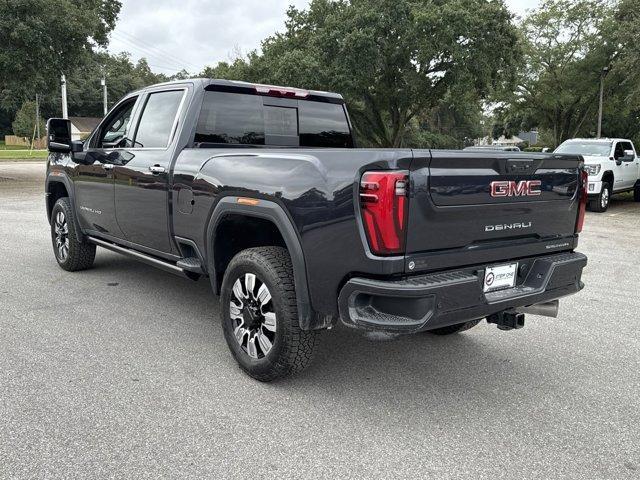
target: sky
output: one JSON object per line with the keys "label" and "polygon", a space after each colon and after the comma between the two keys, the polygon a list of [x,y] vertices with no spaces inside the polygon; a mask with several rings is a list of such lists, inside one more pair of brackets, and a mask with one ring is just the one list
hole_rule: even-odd
{"label": "sky", "polygon": [[[286,11],[290,4],[302,9],[308,5],[308,0],[238,0],[230,2],[223,0],[122,0],[122,7],[117,25],[111,36],[110,53],[129,52],[134,62],[142,57],[146,58],[154,72],[170,75],[184,69],[192,73],[198,73],[207,65],[214,65],[220,61],[227,61],[237,56],[237,52],[246,53],[259,47],[262,40],[276,32],[283,30]],[[505,0],[512,13],[522,16],[528,9],[536,8],[540,0]]]}

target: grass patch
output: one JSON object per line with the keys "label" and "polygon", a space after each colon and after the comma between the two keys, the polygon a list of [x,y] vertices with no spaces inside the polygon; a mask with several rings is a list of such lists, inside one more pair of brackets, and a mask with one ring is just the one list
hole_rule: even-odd
{"label": "grass patch", "polygon": [[22,150],[4,150],[0,149],[0,161],[25,160],[39,160],[46,159],[48,154],[48,150],[34,150],[30,152],[28,149]]}
{"label": "grass patch", "polygon": [[27,150],[30,148],[27,146],[20,146],[10,145],[6,145],[4,141],[0,141],[0,151],[7,150]]}

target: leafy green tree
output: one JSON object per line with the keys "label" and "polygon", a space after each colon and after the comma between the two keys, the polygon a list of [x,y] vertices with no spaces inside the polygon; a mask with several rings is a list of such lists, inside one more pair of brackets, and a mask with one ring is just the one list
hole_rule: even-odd
{"label": "leafy green tree", "polygon": [[478,105],[480,100],[507,81],[519,56],[516,30],[511,21],[512,17],[501,0],[313,0],[307,10],[289,9],[285,31],[263,41],[262,54],[253,53],[245,60],[221,64],[207,72],[225,77],[342,92],[347,99],[357,132],[367,145],[390,147],[414,142],[407,135],[418,128],[428,114],[441,107],[442,99],[448,96],[455,98],[463,92],[466,100]]}
{"label": "leafy green tree", "polygon": [[616,46],[619,50],[617,61],[614,65],[614,69],[619,69],[621,73],[624,77],[621,82],[625,92],[625,100],[631,109],[637,111],[640,107],[640,66],[640,0],[621,0],[615,13],[614,20],[615,31],[614,36],[614,41]]}
{"label": "leafy green tree", "polygon": [[3,0],[0,4],[0,103],[4,108],[17,108],[25,98],[30,98],[35,92],[42,93],[51,90],[52,86],[57,85],[61,73],[73,71],[96,46],[105,47],[108,43],[108,34],[114,27],[122,3],[117,0]]}
{"label": "leafy green tree", "polygon": [[105,47],[108,43],[108,34],[114,27],[120,7],[120,1],[102,0],[2,0],[0,4],[0,87],[0,130],[6,133],[8,125],[2,118],[13,118],[23,102],[37,93],[41,94],[41,110],[44,117],[60,114],[59,82],[61,73],[66,73],[68,80],[77,72],[82,72],[94,54],[95,47]]}
{"label": "leafy green tree", "polygon": [[640,143],[640,68],[640,41],[640,0],[622,0],[614,4],[614,13],[607,32],[607,40],[615,49],[611,65],[611,71],[605,81],[605,96],[603,116],[603,134],[607,136],[629,138],[633,139],[636,144]]}
{"label": "leafy green tree", "polygon": [[616,44],[612,41],[613,11],[612,3],[599,0],[544,0],[538,9],[526,18],[521,27],[521,33],[524,39],[524,65],[515,93],[507,98],[494,127],[494,137],[500,133],[511,134],[520,128],[527,129],[534,126],[550,131],[555,146],[567,138],[592,134],[596,128],[600,79],[603,68],[611,65],[617,55]]}
{"label": "leafy green tree", "polygon": [[104,53],[97,53],[91,54],[83,66],[79,68],[68,77],[68,103],[70,115],[81,116],[103,116],[103,96],[100,80],[105,73],[108,89],[108,107],[112,106],[127,93],[155,83],[163,82],[169,80],[166,76],[152,72],[147,62],[144,58],[133,64],[128,53],[124,52],[116,55],[111,55]]}
{"label": "leafy green tree", "polygon": [[[36,129],[36,105],[35,101],[25,101],[18,111],[12,125],[13,131],[16,136],[27,138],[31,141]],[[39,126],[41,135],[44,135],[45,131],[45,124],[40,117]]]}

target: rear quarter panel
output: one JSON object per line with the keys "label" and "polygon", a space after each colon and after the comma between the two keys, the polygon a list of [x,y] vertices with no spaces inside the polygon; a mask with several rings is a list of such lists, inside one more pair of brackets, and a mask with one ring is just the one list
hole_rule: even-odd
{"label": "rear quarter panel", "polygon": [[[218,201],[225,196],[239,196],[261,198],[273,201],[281,205],[291,220],[303,248],[312,306],[315,311],[331,314],[337,313],[337,296],[339,288],[348,275],[360,273],[373,276],[403,272],[404,257],[382,259],[369,254],[361,233],[357,199],[357,184],[363,171],[374,169],[408,169],[411,162],[411,150],[359,149],[227,149],[185,149],[176,160],[172,183],[173,225],[175,235],[195,240],[201,252],[208,254],[206,232],[210,217]],[[187,207],[182,197],[194,200],[191,208]]]}

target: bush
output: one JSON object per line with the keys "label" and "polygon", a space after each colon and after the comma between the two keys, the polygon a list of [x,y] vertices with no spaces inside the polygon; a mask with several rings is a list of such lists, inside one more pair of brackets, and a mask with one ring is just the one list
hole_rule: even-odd
{"label": "bush", "polygon": [[[18,111],[12,124],[13,131],[16,136],[26,138],[30,141],[33,137],[36,121],[35,117],[36,115],[36,105],[34,101],[26,101]],[[40,134],[44,135],[46,131],[45,124],[40,117]]]}

